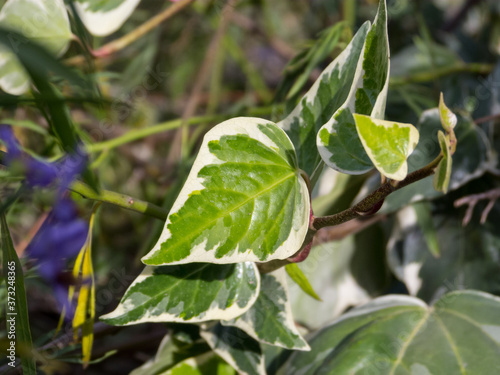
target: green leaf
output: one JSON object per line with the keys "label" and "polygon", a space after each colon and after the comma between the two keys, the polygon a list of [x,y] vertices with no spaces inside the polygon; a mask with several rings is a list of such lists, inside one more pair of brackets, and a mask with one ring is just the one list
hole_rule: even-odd
{"label": "green leaf", "polygon": [[272,122],[255,118],[236,118],[221,123],[206,134],[200,150],[185,184],[171,210],[163,232],[155,247],[142,259],[144,263],[152,265],[175,264],[194,262],[229,263],[248,261],[265,261],[289,258],[301,248],[308,229],[310,210],[309,194],[306,183],[300,174],[293,146],[285,133]]}
{"label": "green leaf", "polygon": [[[386,1],[382,0],[379,4],[378,13],[366,37],[362,50],[362,54],[356,63],[356,74],[348,97],[340,109],[324,125],[319,131],[317,137],[317,146],[322,159],[330,167],[343,173],[354,174],[360,174],[365,173],[372,169],[374,161],[371,149],[367,149],[365,143],[361,138],[354,113],[369,116],[375,119],[383,119],[385,110],[389,76],[389,50],[387,30],[387,22]],[[380,166],[375,163],[376,168]]]}
{"label": "green leaf", "polygon": [[412,125],[390,121],[379,120],[362,115],[355,114],[354,117],[359,136],[366,151],[372,162],[382,175],[395,180],[403,180],[406,176],[408,172],[407,158],[411,154],[418,144],[419,134],[418,130]]}
{"label": "green leaf", "polygon": [[424,374],[428,375],[459,374],[489,375],[500,371],[500,302],[499,298],[485,293],[474,291],[461,291],[447,294],[430,307],[420,300],[412,297],[394,295],[381,297],[363,306],[353,309],[332,324],[317,332],[311,340],[311,352],[295,352],[290,359],[284,373],[288,375],[337,374]]}
{"label": "green leaf", "polygon": [[[35,361],[30,352],[32,345],[27,302],[22,265],[14,248],[6,220],[5,215],[1,213],[0,218],[1,238],[3,278],[5,279],[5,286],[7,290],[7,296],[5,309],[6,313],[7,328],[9,344],[9,349],[12,342],[15,342],[17,355],[21,354],[22,349],[24,352],[21,357],[22,370],[25,375],[33,375],[37,374]],[[11,336],[10,332],[14,332],[14,337]],[[11,352],[7,352],[9,356]],[[7,359],[11,362],[11,359]]]}
{"label": "green leaf", "polygon": [[213,327],[200,331],[200,335],[205,339],[214,352],[222,358],[234,368],[242,375],[266,375],[264,364],[264,360],[261,349],[260,344],[241,330],[237,328],[223,326],[218,322]]}
{"label": "green leaf", "polygon": [[449,136],[445,136],[443,132],[439,130],[438,137],[440,146],[443,156],[443,158],[440,162],[437,167],[434,175],[433,182],[434,188],[438,191],[442,191],[443,193],[447,193],[449,185],[451,175],[452,167],[452,161],[450,141]]}
{"label": "green leaf", "polygon": [[236,375],[235,371],[219,357],[211,353],[207,353],[200,356],[187,359],[178,364],[172,368],[158,375],[205,375],[209,374],[214,375]]}
{"label": "green leaf", "polygon": [[390,271],[386,265],[385,255],[386,251],[386,241],[382,229],[376,225],[372,226],[353,236],[349,236],[341,240],[334,240],[314,246],[306,260],[298,264],[314,288],[324,300],[321,302],[313,300],[306,296],[295,285],[290,285],[290,298],[294,319],[313,329],[317,329],[330,322],[349,308],[369,301],[372,296],[376,296],[388,288]]}
{"label": "green leaf", "polygon": [[[449,191],[455,190],[483,174],[495,166],[496,162],[488,139],[484,132],[470,118],[459,115],[455,132],[459,146],[453,156],[453,167],[450,178]],[[408,172],[410,173],[425,166],[437,157],[441,151],[437,135],[438,131],[442,129],[438,107],[423,112],[417,126],[420,136],[420,140],[415,150],[408,159]],[[390,194],[385,200],[380,212],[385,213],[392,212],[408,204],[427,199],[433,199],[444,194],[435,190],[433,186],[433,176],[418,181]],[[380,177],[375,175],[372,179],[368,180],[362,191],[372,191],[380,185]]]}
{"label": "green leaf", "polygon": [[286,264],[285,269],[287,273],[290,277],[306,294],[319,301],[323,301],[321,299],[314,290],[309,282],[307,278],[299,267],[296,263]]}
{"label": "green leaf", "polygon": [[[175,332],[175,328],[171,328],[166,336],[162,340],[154,357],[139,367],[130,372],[130,375],[159,375],[170,369],[180,362],[189,358],[198,356],[209,352],[211,349],[203,339],[199,338],[196,340],[185,342],[177,339],[177,333]],[[183,328],[187,326],[182,325]]]}
{"label": "green leaf", "polygon": [[498,233],[498,224],[494,221],[482,225],[474,221],[465,227],[461,226],[461,219],[456,210],[453,216],[432,215],[432,225],[435,229],[440,251],[440,258],[435,258],[431,253],[426,240],[421,230],[417,225],[417,221],[412,208],[408,207],[398,214],[399,225],[394,229],[387,250],[387,261],[395,276],[404,282],[410,293],[426,301],[432,301],[439,297],[446,291],[468,288],[481,290],[497,294],[500,290],[500,237]]}
{"label": "green leaf", "polygon": [[331,120],[320,129],[317,140],[319,153],[327,165],[331,168],[343,173],[352,174],[356,175],[365,173],[373,169],[373,164],[366,152],[358,134],[355,118],[349,108],[343,108],[337,112]]}
{"label": "green leaf", "polygon": [[[41,45],[54,55],[59,56],[65,52],[72,37],[68,16],[63,0],[32,1],[28,0],[9,0],[0,11],[0,27],[22,33],[21,38],[12,33],[9,40],[10,48],[0,47],[0,88],[12,95],[19,95],[25,93],[29,87],[29,78],[16,57],[17,51],[25,43],[27,38]],[[36,17],[26,17],[30,14],[36,14]]]}
{"label": "green leaf", "polygon": [[428,248],[431,254],[436,258],[440,256],[439,243],[438,244],[436,229],[433,224],[432,217],[431,208],[431,204],[427,202],[420,202],[413,205],[416,214],[417,222],[423,234]]}
{"label": "green leaf", "polygon": [[284,270],[281,269],[272,273],[262,275],[261,289],[259,296],[253,306],[244,314],[230,321],[224,320],[221,321],[222,325],[236,327],[242,330],[255,339],[261,342],[290,349],[299,350],[310,350],[307,342],[303,339],[295,326],[290,305],[287,284]]}
{"label": "green leaf", "polygon": [[295,108],[285,119],[277,124],[287,132],[296,149],[300,169],[301,167],[310,177],[321,162],[321,158],[315,150],[317,133],[324,124],[329,121],[335,112],[344,105],[348,99],[351,88],[355,82],[355,77],[358,72],[358,63],[360,59],[367,34],[371,23],[365,22],[358,31],[344,51],[323,71],[321,75]]}
{"label": "green leaf", "polygon": [[439,109],[439,113],[441,121],[441,123],[446,132],[449,133],[454,129],[457,123],[457,117],[446,105],[444,101],[443,93],[440,94]]}
{"label": "green leaf", "polygon": [[196,264],[158,267],[147,267],[129,287],[117,308],[112,312],[100,317],[106,323],[116,325],[127,325],[148,322],[199,322],[217,319],[231,319],[242,314],[250,308],[257,298],[260,285],[259,273],[254,263],[247,262],[229,265]]}
{"label": "green leaf", "polygon": [[122,25],[130,16],[137,6],[140,0],[109,0],[105,1],[101,0],[76,0],[75,3],[78,13],[82,21],[91,34],[98,36],[106,36],[118,30]]}

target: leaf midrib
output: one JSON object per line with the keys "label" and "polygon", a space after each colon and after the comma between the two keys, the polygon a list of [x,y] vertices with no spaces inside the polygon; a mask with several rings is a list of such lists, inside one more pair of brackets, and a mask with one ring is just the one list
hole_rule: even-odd
{"label": "leaf midrib", "polygon": [[[190,241],[217,221],[226,216],[237,210],[251,201],[266,193],[287,180],[291,177],[296,176],[296,171],[291,170],[293,171],[282,178],[269,186],[268,187],[249,197],[234,207],[230,209],[225,211],[222,215],[218,215],[213,219],[206,222],[203,226],[199,227],[197,231],[193,231],[191,235],[184,237],[181,241],[177,241],[174,246],[178,248],[180,245],[184,244],[189,241]],[[172,237],[166,240],[162,245],[168,242]],[[190,254],[186,257],[182,257],[181,259],[187,258]],[[210,249],[206,251],[214,250]],[[205,190],[210,190],[209,188]],[[168,251],[168,249],[165,250]]]}

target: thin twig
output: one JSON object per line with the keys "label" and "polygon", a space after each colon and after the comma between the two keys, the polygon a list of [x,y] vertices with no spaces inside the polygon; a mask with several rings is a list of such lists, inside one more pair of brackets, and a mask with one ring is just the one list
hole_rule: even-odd
{"label": "thin twig", "polygon": [[486,122],[498,120],[500,119],[500,114],[493,114],[495,115],[491,115],[479,118],[475,120],[474,121],[475,124],[478,125]]}
{"label": "thin twig", "polygon": [[457,208],[467,204],[467,208],[461,225],[465,226],[471,221],[474,209],[477,203],[482,200],[489,200],[488,204],[483,211],[481,215],[480,223],[483,224],[485,223],[489,214],[495,203],[500,197],[500,188],[496,188],[482,193],[466,196],[459,199],[454,202],[454,206]]}
{"label": "thin twig", "polygon": [[[97,50],[92,52],[92,55],[97,58],[101,58],[106,57],[123,49],[151,31],[165,21],[195,1],[196,0],[181,0],[171,5],[170,6],[129,33],[111,42],[106,44]],[[82,55],[78,55],[64,61],[69,65],[79,65],[85,62],[85,57]]]}
{"label": "thin twig", "polygon": [[237,0],[228,0],[221,12],[221,19],[217,30],[211,41],[207,50],[202,64],[195,79],[195,83],[188,101],[182,116],[183,122],[181,127],[175,136],[174,140],[167,159],[167,163],[171,163],[180,156],[185,158],[187,151],[186,149],[188,132],[187,119],[193,117],[199,104],[203,90],[208,80],[216,55],[217,50],[221,44],[224,35],[230,22]]}

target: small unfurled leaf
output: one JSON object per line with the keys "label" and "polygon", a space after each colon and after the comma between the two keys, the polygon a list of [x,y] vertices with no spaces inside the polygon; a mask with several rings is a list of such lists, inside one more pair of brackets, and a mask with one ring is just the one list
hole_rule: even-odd
{"label": "small unfurled leaf", "polygon": [[305,181],[299,171],[293,146],[283,130],[267,120],[252,118],[235,118],[220,124],[207,133],[185,184],[171,210],[163,231],[155,247],[142,259],[144,263],[151,265],[176,264],[195,262],[230,263],[249,261],[269,261],[273,259],[284,259],[293,255],[301,248],[308,229],[310,210],[309,192]]}
{"label": "small unfurled leaf", "polygon": [[78,13],[82,21],[91,34],[98,36],[106,36],[118,30],[122,25],[130,16],[141,0],[110,0],[106,1],[96,0],[76,0],[75,3]]}
{"label": "small unfurled leaf", "polygon": [[[15,332],[15,340],[17,344],[18,355],[21,355],[21,363],[23,374],[28,375],[34,375],[37,373],[35,360],[31,355],[32,341],[29,322],[29,317],[28,310],[22,265],[14,248],[6,220],[5,215],[1,213],[0,218],[0,241],[2,252],[2,275],[6,289],[6,296],[5,307],[7,326],[7,332]],[[12,339],[9,334],[9,347]],[[22,348],[24,353],[20,353]],[[10,355],[9,350],[6,355]],[[15,362],[10,359],[9,362]]]}
{"label": "small unfurled leaf", "polygon": [[316,300],[321,301],[321,299],[314,290],[307,278],[299,267],[296,263],[286,264],[285,269],[287,273],[294,282],[307,294]]}
{"label": "small unfurled leaf", "polygon": [[303,339],[295,326],[291,309],[286,281],[285,271],[281,269],[272,273],[262,275],[261,290],[259,296],[253,306],[244,314],[232,320],[227,321],[225,320],[221,321],[222,325],[236,327],[244,331],[258,341],[272,345],[295,350],[310,350],[307,342]]}
{"label": "small unfurled leaf", "polygon": [[356,72],[349,95],[343,104],[335,113],[332,118],[327,120],[317,134],[317,146],[321,157],[327,166],[343,173],[354,174],[366,173],[373,168],[373,162],[360,138],[354,117],[354,113],[369,116],[375,119],[384,119],[389,75],[389,50],[387,28],[387,20],[386,1],[382,0],[379,4],[377,16],[366,37],[362,48],[362,52],[357,62],[353,62],[356,66]]}
{"label": "small unfurled leaf", "polygon": [[441,121],[443,127],[447,133],[451,132],[455,127],[457,123],[457,117],[446,105],[444,101],[444,97],[442,92],[440,95],[439,108],[439,113]]}
{"label": "small unfurled leaf", "polygon": [[355,76],[359,74],[358,63],[362,55],[363,48],[370,26],[370,22],[365,22],[358,31],[348,46],[324,71],[293,111],[277,125],[285,130],[293,143],[297,153],[299,167],[311,176],[321,162],[321,158],[316,151],[316,141],[317,133],[324,124],[329,121],[335,112],[344,105],[355,82]]}
{"label": "small unfurled leaf", "polygon": [[212,327],[207,329],[202,329],[200,332],[201,337],[205,339],[214,352],[222,358],[234,368],[242,375],[266,375],[266,371],[264,365],[264,359],[261,348],[259,343],[252,338],[243,331],[237,328],[228,326],[222,326],[219,322]]}
{"label": "small unfurled leaf", "polygon": [[428,375],[459,374],[489,375],[500,371],[500,325],[498,317],[500,313],[500,299],[490,294],[474,291],[457,291],[445,295],[430,307],[417,298],[393,295],[381,297],[365,305],[352,309],[330,325],[320,330],[310,339],[311,351],[294,353],[282,372],[289,375],[338,374],[424,374]]}
{"label": "small unfurled leaf", "polygon": [[438,131],[438,137],[440,146],[443,156],[443,158],[438,165],[436,169],[433,182],[434,188],[438,191],[447,192],[450,180],[452,167],[452,159],[450,147],[450,142],[449,137],[444,135],[443,131]]}
{"label": "small unfurled leaf", "polygon": [[407,158],[417,146],[419,137],[419,132],[413,125],[409,124],[374,119],[367,116],[355,114],[354,117],[359,136],[366,151],[371,160],[380,173],[391,179],[398,180],[403,180],[408,173]]}
{"label": "small unfurled leaf", "polygon": [[228,265],[217,265],[202,263],[185,265],[154,267],[147,267],[129,287],[117,308],[112,312],[100,318],[107,323],[115,325],[127,325],[148,322],[181,322],[186,323],[222,319],[232,319],[246,312],[253,304],[257,298],[260,286],[260,278],[259,273],[254,263],[248,262]]}
{"label": "small unfurled leaf", "polygon": [[[29,77],[16,57],[17,51],[26,42],[26,38],[39,44],[55,55],[58,56],[65,52],[72,37],[68,16],[63,0],[8,0],[0,11],[0,27],[18,32],[22,34],[21,38],[10,37],[11,49],[0,45],[0,88],[12,95],[19,95],[25,93],[29,87]],[[37,16],[27,17],[30,13]]]}

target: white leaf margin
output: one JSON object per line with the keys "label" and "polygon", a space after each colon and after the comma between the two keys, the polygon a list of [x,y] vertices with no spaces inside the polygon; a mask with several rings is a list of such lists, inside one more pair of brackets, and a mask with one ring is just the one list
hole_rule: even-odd
{"label": "white leaf margin", "polygon": [[[243,314],[253,306],[259,295],[261,283],[260,273],[254,262],[252,264],[257,281],[256,293],[252,297],[244,308],[239,307],[236,301],[228,308],[224,309],[214,306],[207,310],[204,315],[200,315],[187,320],[180,317],[179,314],[165,313],[158,315],[151,315],[149,312],[137,320],[122,324],[119,326],[125,326],[143,323],[167,322],[186,323],[200,323],[212,320],[220,320],[218,319],[228,320],[233,319]],[[115,310],[107,314],[100,316],[101,320],[113,319],[126,314],[136,307],[127,299],[124,303],[120,302]],[[142,272],[132,283],[128,288],[125,294],[133,287],[148,278],[153,276],[154,266],[146,266]],[[182,313],[182,306],[179,306],[179,313]]]}
{"label": "white leaf margin", "polygon": [[109,11],[101,11],[95,12],[89,9],[91,3],[87,2],[75,2],[75,7],[83,23],[90,33],[95,36],[107,36],[118,30],[131,15],[141,0],[124,0],[119,6]]}
{"label": "white leaf margin", "polygon": [[[224,136],[245,134],[271,148],[280,148],[259,129],[259,125],[276,124],[268,120],[252,117],[238,117],[223,122],[216,126],[205,135],[202,145],[186,181],[169,213],[162,233],[156,244],[151,251],[142,258],[143,262],[161,251],[161,245],[171,237],[171,233],[168,227],[171,215],[178,212],[193,192],[206,189],[202,184],[203,178],[198,176],[201,169],[210,164],[221,164],[225,163],[209,152],[208,143],[215,140],[219,140]],[[309,228],[310,208],[309,194],[307,184],[302,176],[298,174],[301,190],[300,194],[304,197],[302,220],[295,220],[289,237],[264,261],[266,262],[277,259],[286,259],[298,251],[302,245]],[[219,264],[226,264],[244,262],[262,262],[254,253],[246,251],[241,254],[238,250],[238,246],[232,255],[216,259],[213,254],[218,245],[217,243],[211,250],[205,250],[206,240],[191,249],[191,253],[185,258],[164,265],[184,264],[196,262],[201,262]],[[293,147],[292,143],[284,131],[283,133]]]}
{"label": "white leaf margin", "polygon": [[229,321],[226,319],[221,321],[222,326],[232,326],[240,329],[256,340],[263,343],[288,349],[303,351],[310,351],[311,349],[306,340],[302,336],[296,327],[293,317],[288,287],[285,270],[282,268],[266,275],[274,278],[283,288],[285,293],[286,299],[283,303],[285,307],[285,311],[279,313],[283,317],[285,324],[291,332],[299,337],[303,342],[304,346],[297,346],[293,348],[288,347],[283,343],[279,341],[273,342],[266,341],[259,337],[255,329],[250,320],[245,320],[240,318]]}

